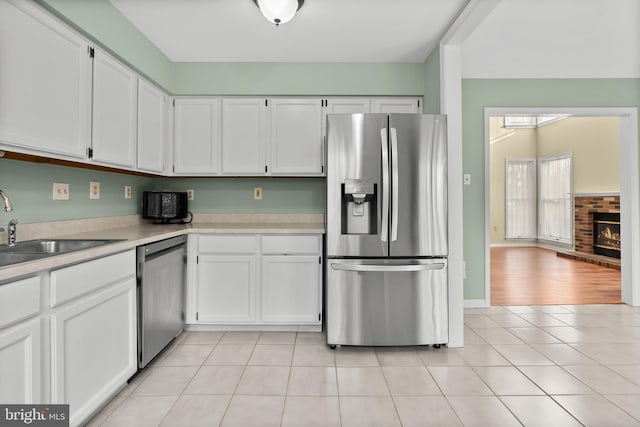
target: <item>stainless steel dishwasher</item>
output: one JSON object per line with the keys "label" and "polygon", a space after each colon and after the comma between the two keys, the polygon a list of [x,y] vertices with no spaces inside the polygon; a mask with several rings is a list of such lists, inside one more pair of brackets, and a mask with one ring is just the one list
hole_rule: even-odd
{"label": "stainless steel dishwasher", "polygon": [[137,258],[138,360],[138,368],[142,369],[184,329],[184,314],[186,259],[186,236],[180,236],[137,247]]}

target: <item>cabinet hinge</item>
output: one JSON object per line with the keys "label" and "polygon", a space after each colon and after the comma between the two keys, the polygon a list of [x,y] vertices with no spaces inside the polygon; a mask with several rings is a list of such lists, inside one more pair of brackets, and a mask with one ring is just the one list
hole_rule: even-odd
{"label": "cabinet hinge", "polygon": [[90,160],[93,156],[93,150],[90,146],[88,149],[87,147],[87,156]]}
{"label": "cabinet hinge", "polygon": [[322,264],[322,258],[323,257],[319,256],[319,264]]}
{"label": "cabinet hinge", "polygon": [[199,318],[199,314],[200,313],[196,312],[196,319],[198,322]]}
{"label": "cabinet hinge", "polygon": [[175,173],[175,165],[173,165],[172,168],[172,172]]}
{"label": "cabinet hinge", "polygon": [[89,46],[88,47],[88,51],[89,57],[94,58],[95,54],[95,49],[93,47]]}
{"label": "cabinet hinge", "polygon": [[196,264],[199,264],[199,256],[196,256]]}
{"label": "cabinet hinge", "polygon": [[268,101],[269,100],[265,99],[265,107],[269,106],[268,105]]}
{"label": "cabinet hinge", "polygon": [[172,102],[173,106],[174,108],[175,106],[175,100],[174,98]]}
{"label": "cabinet hinge", "polygon": [[420,107],[420,101],[418,98],[417,103],[419,109]]}
{"label": "cabinet hinge", "polygon": [[269,166],[265,165],[265,173],[269,172],[268,171],[268,167]]}
{"label": "cabinet hinge", "polygon": [[319,313],[318,316],[318,321],[321,321],[321,313]]}

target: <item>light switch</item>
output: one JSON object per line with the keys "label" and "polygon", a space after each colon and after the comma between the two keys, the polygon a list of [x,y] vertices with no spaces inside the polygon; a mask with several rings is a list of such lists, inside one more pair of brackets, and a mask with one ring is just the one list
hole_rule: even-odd
{"label": "light switch", "polygon": [[466,185],[471,185],[471,175],[469,174],[464,174],[463,177],[463,184]]}

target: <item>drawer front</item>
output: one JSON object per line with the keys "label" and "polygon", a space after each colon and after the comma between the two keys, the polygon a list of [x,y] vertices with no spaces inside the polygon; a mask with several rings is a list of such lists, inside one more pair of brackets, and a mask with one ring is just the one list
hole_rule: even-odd
{"label": "drawer front", "polygon": [[198,251],[200,254],[205,253],[220,253],[224,254],[257,253],[257,236],[253,235],[200,235],[198,241]]}
{"label": "drawer front", "polygon": [[266,235],[262,237],[262,254],[318,254],[321,250],[321,240],[320,236],[314,235]]}
{"label": "drawer front", "polygon": [[54,307],[79,296],[116,282],[121,281],[136,274],[136,264],[135,251],[131,250],[75,265],[57,270],[51,271],[51,306]]}
{"label": "drawer front", "polygon": [[4,326],[18,321],[39,313],[40,309],[40,277],[32,277],[1,285],[0,286],[0,328]]}

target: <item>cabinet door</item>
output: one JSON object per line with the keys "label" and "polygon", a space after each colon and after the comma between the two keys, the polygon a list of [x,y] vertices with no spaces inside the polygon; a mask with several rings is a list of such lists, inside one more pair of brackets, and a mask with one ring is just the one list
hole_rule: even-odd
{"label": "cabinet door", "polygon": [[143,80],[138,80],[138,127],[137,150],[137,168],[144,171],[160,173],[164,172],[165,121],[165,107],[166,95],[159,89]]}
{"label": "cabinet door", "polygon": [[17,151],[38,153],[60,158],[86,158],[86,150],[90,145],[91,79],[91,63],[86,42],[29,2],[21,0],[0,1],[0,147],[17,148]]}
{"label": "cabinet door", "polygon": [[262,256],[261,310],[261,320],[265,323],[320,323],[320,270],[319,256],[309,256],[293,255],[281,256]]}
{"label": "cabinet door", "polygon": [[219,160],[220,120],[219,116],[220,102],[219,98],[181,98],[175,100],[175,119],[174,128],[175,132],[174,149],[174,173],[179,174],[195,174],[211,175],[219,173]]}
{"label": "cabinet door", "polygon": [[326,114],[343,114],[366,113],[370,113],[370,99],[367,97],[347,98],[338,97],[334,98],[328,98],[326,106]]}
{"label": "cabinet door", "polygon": [[13,327],[0,330],[0,403],[5,404],[28,404],[41,403],[42,394],[41,383],[41,334],[40,317],[23,322]]}
{"label": "cabinet door", "polygon": [[93,160],[102,163],[132,168],[136,166],[137,108],[137,76],[117,61],[96,49],[94,60],[93,100],[93,136],[92,140]]}
{"label": "cabinet door", "polygon": [[196,319],[201,322],[238,323],[254,323],[256,319],[256,257],[252,255],[200,255],[197,268],[198,280],[197,303],[197,312]]}
{"label": "cabinet door", "polygon": [[222,173],[231,175],[246,174],[258,174],[263,175],[265,172],[266,111],[265,98],[224,98],[222,102]]}
{"label": "cabinet door", "polygon": [[52,403],[68,403],[70,407],[70,425],[77,425],[81,423],[118,390],[136,372],[136,283],[133,277],[125,281],[115,284],[103,292],[73,301],[51,315],[51,346],[52,366],[51,389]]}
{"label": "cabinet door", "polygon": [[320,175],[324,172],[322,142],[322,100],[318,98],[275,98],[270,100],[270,168],[269,172],[273,175]]}
{"label": "cabinet door", "polygon": [[422,113],[420,98],[413,97],[401,98],[394,98],[390,97],[388,98],[374,98],[372,101],[372,113]]}

